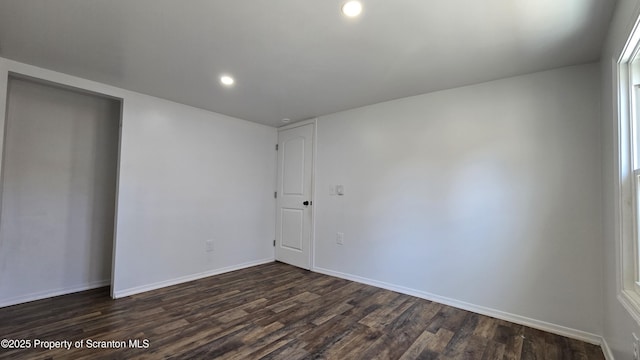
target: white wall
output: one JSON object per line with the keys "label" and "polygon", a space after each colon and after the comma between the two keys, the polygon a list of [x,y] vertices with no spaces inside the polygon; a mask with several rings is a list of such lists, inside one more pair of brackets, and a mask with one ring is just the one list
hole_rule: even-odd
{"label": "white wall", "polygon": [[617,210],[619,204],[617,186],[619,179],[617,175],[618,171],[616,159],[618,143],[617,108],[616,86],[614,81],[616,64],[639,12],[640,0],[619,0],[611,24],[607,40],[604,46],[601,62],[602,80],[602,122],[604,213],[604,242],[603,246],[604,266],[604,321],[603,336],[616,359],[632,359],[633,342],[632,331],[640,335],[640,328],[630,315],[622,306],[617,297],[619,292],[621,275],[619,271],[620,262],[619,249],[619,234],[617,228],[620,215]]}
{"label": "white wall", "polygon": [[[119,185],[117,208],[113,291],[119,296],[274,259],[272,243],[275,235],[275,202],[274,198],[276,158],[274,148],[277,138],[276,129],[133,92],[0,58],[0,114],[5,112],[7,72],[14,72],[123,99]],[[205,253],[205,242],[208,238],[214,240],[214,252]],[[4,128],[4,120],[0,125],[0,133]]]}
{"label": "white wall", "polygon": [[0,304],[10,304],[109,284],[111,277],[113,234],[120,112],[120,104],[115,100],[75,92],[14,78],[10,83],[6,130],[8,134],[5,145],[0,234]]}
{"label": "white wall", "polygon": [[[532,319],[532,323],[596,342],[602,328],[601,187],[599,101],[599,66],[594,64],[565,68],[402,99],[320,117],[318,123],[316,196],[316,246],[315,265],[320,271],[392,284],[426,296],[520,321]],[[344,184],[345,196],[329,196],[329,188],[337,184]],[[336,232],[344,232],[344,246],[336,245]]]}
{"label": "white wall", "polygon": [[[118,214],[116,265],[117,292],[184,276],[260,261],[274,260],[273,242],[275,232],[275,167],[277,135],[274,128],[225,117],[201,110],[148,97],[142,97],[133,101],[125,101]],[[214,252],[205,253],[205,240],[214,240]]]}

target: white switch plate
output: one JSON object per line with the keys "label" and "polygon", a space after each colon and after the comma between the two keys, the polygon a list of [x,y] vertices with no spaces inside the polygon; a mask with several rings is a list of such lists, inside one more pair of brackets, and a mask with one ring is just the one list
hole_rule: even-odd
{"label": "white switch plate", "polygon": [[339,245],[343,245],[344,241],[344,233],[338,232],[336,236],[336,243]]}
{"label": "white switch plate", "polygon": [[336,195],[336,191],[334,186],[330,186],[329,189],[329,195]]}
{"label": "white switch plate", "polygon": [[344,186],[342,185],[336,185],[336,194],[339,195],[344,195]]}
{"label": "white switch plate", "polygon": [[207,253],[208,252],[210,252],[214,251],[214,241],[212,240],[206,240],[205,244]]}

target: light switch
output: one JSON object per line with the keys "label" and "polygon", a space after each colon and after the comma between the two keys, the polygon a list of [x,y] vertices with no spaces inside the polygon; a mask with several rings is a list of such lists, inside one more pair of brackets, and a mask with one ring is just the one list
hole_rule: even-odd
{"label": "light switch", "polygon": [[344,195],[344,186],[342,185],[337,185],[336,188],[336,194],[341,196]]}

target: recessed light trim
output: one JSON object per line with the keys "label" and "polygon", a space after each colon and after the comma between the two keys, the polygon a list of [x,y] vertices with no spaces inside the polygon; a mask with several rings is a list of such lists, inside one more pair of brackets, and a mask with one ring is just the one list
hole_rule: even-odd
{"label": "recessed light trim", "polygon": [[234,78],[229,75],[221,75],[220,77],[220,81],[223,85],[228,86],[230,86],[234,84],[235,82]]}
{"label": "recessed light trim", "polygon": [[281,121],[284,123],[289,123],[291,120],[288,118],[283,118]]}
{"label": "recessed light trim", "polygon": [[341,9],[343,14],[349,17],[355,17],[361,14],[362,10],[362,4],[360,1],[352,0],[353,1],[348,1],[344,3]]}

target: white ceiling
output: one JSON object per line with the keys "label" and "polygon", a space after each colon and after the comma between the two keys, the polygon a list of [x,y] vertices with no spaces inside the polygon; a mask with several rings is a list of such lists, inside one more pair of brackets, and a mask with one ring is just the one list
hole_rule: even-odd
{"label": "white ceiling", "polygon": [[[358,19],[345,18],[340,12],[341,0],[0,0],[0,56],[264,124],[280,126],[282,117],[298,120],[392,99],[557,67],[597,61],[615,1],[609,0],[363,0],[364,10]],[[220,86],[218,78],[221,73],[232,73],[237,82],[231,89]]]}

